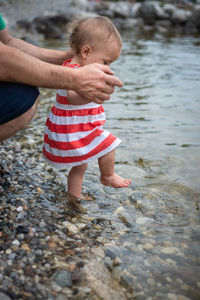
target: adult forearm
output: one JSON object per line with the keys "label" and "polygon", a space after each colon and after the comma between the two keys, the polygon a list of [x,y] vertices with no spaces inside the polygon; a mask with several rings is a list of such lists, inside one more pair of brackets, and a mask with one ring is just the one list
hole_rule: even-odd
{"label": "adult forearm", "polygon": [[32,56],[40,59],[41,60],[51,63],[61,65],[65,59],[73,57],[72,56],[72,51],[63,51],[48,49],[43,48],[33,45],[22,40],[14,37],[10,37],[12,38],[8,39],[7,44],[9,46],[14,47]]}
{"label": "adult forearm", "polygon": [[113,76],[113,72],[108,66],[97,64],[92,64],[76,69],[59,66],[44,62],[13,47],[7,46],[0,42],[0,80],[2,81],[17,82],[31,85],[41,87],[61,89],[72,90],[76,91],[80,96],[96,103],[102,103],[102,100],[106,100],[110,99],[110,94],[114,93],[114,87],[117,86],[121,87],[123,84],[120,80]]}
{"label": "adult forearm", "polygon": [[0,80],[14,82],[18,82],[35,86],[51,88],[71,89],[73,85],[73,74],[74,70],[69,68],[65,68],[47,63],[40,60],[24,53],[19,50],[12,47],[6,46],[0,43]]}

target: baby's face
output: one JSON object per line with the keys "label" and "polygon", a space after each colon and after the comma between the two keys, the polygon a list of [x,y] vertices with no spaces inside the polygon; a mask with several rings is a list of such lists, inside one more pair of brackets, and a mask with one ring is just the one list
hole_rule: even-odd
{"label": "baby's face", "polygon": [[92,49],[90,54],[85,60],[84,64],[101,63],[99,64],[109,65],[113,62],[118,59],[121,53],[121,50],[122,48],[118,41],[112,37],[107,41],[107,43],[102,44],[98,49],[94,50]]}

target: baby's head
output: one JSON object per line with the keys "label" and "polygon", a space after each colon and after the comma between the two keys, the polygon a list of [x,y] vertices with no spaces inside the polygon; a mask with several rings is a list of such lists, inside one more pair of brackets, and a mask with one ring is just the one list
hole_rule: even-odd
{"label": "baby's head", "polygon": [[87,64],[96,63],[94,62],[109,65],[119,57],[121,52],[122,45],[122,41],[120,35],[118,31],[112,22],[108,18],[101,16],[91,18],[87,18],[77,21],[76,22],[70,36],[70,45],[79,61],[82,66]]}

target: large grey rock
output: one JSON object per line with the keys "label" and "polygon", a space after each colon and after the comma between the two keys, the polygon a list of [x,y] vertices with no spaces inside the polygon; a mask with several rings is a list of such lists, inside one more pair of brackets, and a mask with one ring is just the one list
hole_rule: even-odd
{"label": "large grey rock", "polygon": [[141,7],[141,3],[138,2],[136,3],[132,5],[131,4],[130,11],[130,16],[134,18],[140,17],[138,16],[140,15],[139,11]]}
{"label": "large grey rock", "polygon": [[191,15],[191,13],[192,12],[181,9],[177,9],[173,12],[171,20],[173,24],[178,25],[183,25],[187,22]]}
{"label": "large grey rock", "polygon": [[127,2],[118,1],[120,2],[113,3],[110,8],[113,12],[113,16],[115,17],[128,18],[130,17],[130,14],[131,4]]}
{"label": "large grey rock", "polygon": [[157,19],[162,19],[160,20],[168,19],[169,17],[169,16],[159,4],[155,3],[154,6],[155,7],[155,11]]}
{"label": "large grey rock", "polygon": [[169,16],[173,16],[172,15],[176,9],[176,8],[173,4],[167,3],[168,4],[164,4],[163,8],[164,12],[168,14]]}
{"label": "large grey rock", "polygon": [[189,21],[193,23],[194,25],[195,23],[196,28],[200,29],[200,5],[196,5],[192,13],[190,19],[189,17]]}
{"label": "large grey rock", "polygon": [[113,280],[110,273],[104,265],[93,259],[89,263],[85,264],[81,272],[82,272],[82,276],[83,280],[87,285],[88,286],[93,289],[100,298],[104,300],[125,300],[127,299],[123,289],[117,282]]}
{"label": "large grey rock", "polygon": [[172,24],[170,20],[159,20],[159,22],[158,20],[156,24],[161,27],[168,28],[170,28]]}
{"label": "large grey rock", "polygon": [[143,25],[143,20],[140,18],[128,18],[124,20],[125,19],[119,18],[115,18],[113,21],[116,27],[120,29],[127,30],[131,30],[129,29],[135,30],[140,29],[142,28],[144,24]]}
{"label": "large grey rock", "polygon": [[146,25],[152,25],[156,22],[157,16],[156,8],[155,7],[155,3],[153,2],[144,2],[141,6],[139,10],[139,15],[143,18],[145,26]]}
{"label": "large grey rock", "polygon": [[110,7],[112,7],[112,3],[110,2],[104,1],[101,1],[97,2],[91,2],[91,10],[96,12],[100,15],[106,16],[110,18],[113,18],[114,16],[114,12],[112,8]]}
{"label": "large grey rock", "polygon": [[45,38],[53,38],[58,39],[62,38],[63,33],[61,30],[61,29],[54,25],[48,17],[38,17],[34,19],[34,25],[37,32],[43,34]]}

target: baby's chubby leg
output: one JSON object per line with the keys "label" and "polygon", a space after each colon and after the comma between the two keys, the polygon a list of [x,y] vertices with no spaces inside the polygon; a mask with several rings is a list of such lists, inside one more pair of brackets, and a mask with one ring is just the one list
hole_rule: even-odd
{"label": "baby's chubby leg", "polygon": [[81,198],[82,182],[83,182],[84,174],[87,168],[87,164],[84,164],[80,165],[72,167],[68,175],[68,193],[78,198]]}
{"label": "baby's chubby leg", "polygon": [[99,167],[101,174],[100,180],[103,185],[109,186],[113,187],[118,188],[128,187],[131,182],[131,180],[122,178],[118,174],[114,173],[115,154],[115,150],[112,151],[103,156],[98,159],[99,165]]}

